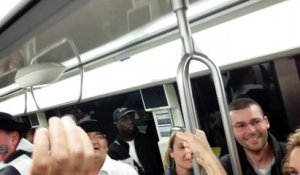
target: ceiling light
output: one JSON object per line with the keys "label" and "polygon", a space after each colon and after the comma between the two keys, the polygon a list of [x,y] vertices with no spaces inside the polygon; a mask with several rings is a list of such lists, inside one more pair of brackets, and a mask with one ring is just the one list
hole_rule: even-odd
{"label": "ceiling light", "polygon": [[19,11],[27,4],[31,1],[29,0],[5,0],[7,1],[1,0],[0,3],[0,27],[2,26],[10,19]]}

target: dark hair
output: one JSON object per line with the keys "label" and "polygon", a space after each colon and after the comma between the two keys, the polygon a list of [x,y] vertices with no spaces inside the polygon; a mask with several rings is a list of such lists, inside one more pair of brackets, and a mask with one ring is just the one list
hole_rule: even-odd
{"label": "dark hair", "polygon": [[229,105],[229,111],[238,110],[249,108],[250,106],[254,105],[258,107],[262,114],[263,116],[264,114],[264,113],[260,105],[255,101],[249,98],[240,98],[233,100]]}

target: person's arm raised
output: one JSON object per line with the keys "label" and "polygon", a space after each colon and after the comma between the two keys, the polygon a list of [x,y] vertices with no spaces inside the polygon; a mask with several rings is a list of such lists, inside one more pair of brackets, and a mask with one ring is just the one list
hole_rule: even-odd
{"label": "person's arm raised", "polygon": [[89,169],[94,156],[94,151],[91,142],[88,137],[86,133],[79,127],[78,127],[70,117],[56,118],[58,117],[53,117],[49,119],[49,129],[43,128],[38,129],[35,134],[34,143],[33,162],[31,171],[31,175],[83,175],[87,174],[87,170]]}
{"label": "person's arm raised", "polygon": [[204,132],[199,130],[196,130],[194,134],[189,133],[185,132],[186,133],[180,132],[176,133],[176,137],[184,141],[185,146],[190,148],[192,151],[198,164],[199,164],[204,168],[208,175],[226,175],[226,173],[223,167],[213,152],[207,140],[206,136]]}

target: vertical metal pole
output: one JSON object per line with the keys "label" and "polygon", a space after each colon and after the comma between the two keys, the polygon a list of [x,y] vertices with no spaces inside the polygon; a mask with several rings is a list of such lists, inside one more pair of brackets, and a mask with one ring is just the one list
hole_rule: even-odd
{"label": "vertical metal pole", "polygon": [[[182,58],[181,65],[178,69],[178,74],[177,81],[182,83],[178,83],[178,87],[180,95],[181,102],[186,129],[190,132],[194,131],[197,128],[199,128],[199,123],[196,116],[197,116],[191,91],[191,86],[189,80],[188,76],[189,72],[186,68],[189,63],[189,56],[185,56]],[[180,0],[171,0],[173,10],[176,14],[180,31],[181,40],[183,44],[184,54],[192,54],[194,51],[193,40],[192,42],[191,32],[188,21],[186,16],[186,12],[188,4],[187,0],[178,1]],[[195,175],[201,175],[201,170],[194,157],[193,162],[193,170]]]}
{"label": "vertical metal pole", "polygon": [[230,158],[234,175],[241,175],[242,173],[241,167],[238,154],[235,140],[231,123],[231,119],[229,115],[226,96],[225,89],[224,89],[222,77],[220,71],[216,65],[209,59],[207,57],[203,57],[196,54],[195,54],[193,58],[195,60],[197,60],[205,64],[211,71],[213,78],[214,83],[219,106],[223,124],[224,128],[225,135],[228,147],[229,155],[230,153]]}
{"label": "vertical metal pole", "polygon": [[[197,60],[207,65],[210,70],[211,70],[214,82],[220,110],[224,127],[226,138],[234,175],[241,175],[242,173],[235,141],[233,134],[233,130],[231,126],[231,120],[229,116],[227,103],[225,91],[223,86],[221,74],[218,68],[205,54],[195,51],[195,45],[194,45],[188,21],[186,15],[186,13],[188,2],[187,0],[171,0],[173,11],[176,13],[179,27],[180,35],[183,45],[183,56],[181,62],[179,63],[177,75],[177,81],[181,102],[185,124],[188,131],[192,132],[195,128],[199,128],[199,123],[197,120],[197,116],[193,99],[189,75],[189,65],[192,59]],[[194,159],[193,164],[194,174],[196,175],[200,174],[200,170]]]}
{"label": "vertical metal pole", "polygon": [[[188,131],[191,133],[197,128],[199,128],[199,124],[197,116],[193,99],[192,94],[190,82],[188,77],[188,73],[189,73],[187,68],[190,62],[190,57],[184,57],[179,65],[177,75],[177,83],[180,97],[183,115],[184,120],[186,129]],[[193,159],[193,169],[194,175],[200,175],[201,173],[201,169],[195,159],[194,157]]]}

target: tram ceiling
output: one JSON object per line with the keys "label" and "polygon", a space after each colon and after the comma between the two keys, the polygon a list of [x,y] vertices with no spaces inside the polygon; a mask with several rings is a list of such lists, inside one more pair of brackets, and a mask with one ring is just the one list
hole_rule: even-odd
{"label": "tram ceiling", "polygon": [[[129,49],[129,47],[138,48],[145,45],[145,41],[151,40],[154,43],[163,38],[177,34],[175,16],[170,16],[171,10],[169,0],[112,0],[108,1],[100,0],[75,0],[77,1],[67,0],[64,1],[56,0],[50,1],[39,1],[27,12],[16,21],[0,35],[0,63],[9,62],[13,61],[15,56],[25,57],[23,61],[16,69],[29,65],[30,59],[51,44],[63,38],[69,38],[73,40],[81,55],[91,55],[90,52],[98,52],[91,56],[82,56],[82,63],[91,62],[100,58],[109,58],[109,55],[116,52],[121,53],[130,50],[139,51],[139,49]],[[256,10],[283,1],[281,0],[267,1],[255,0],[250,1],[236,0],[224,0],[206,1],[190,0],[191,6],[190,11],[199,11],[200,6],[204,6],[208,2],[220,3],[200,12],[191,12],[189,18],[196,23],[203,22],[207,25],[209,21],[216,19],[220,22],[222,22],[221,18],[228,20],[236,17]],[[70,52],[65,49],[59,49],[52,57],[48,57],[45,61],[62,63],[72,57]],[[1,88],[14,83],[14,78],[16,73],[15,69],[6,69],[0,77]],[[166,19],[171,19],[175,21],[163,26],[159,24]],[[136,18],[138,15],[140,19]],[[243,13],[237,13],[243,11]]]}

